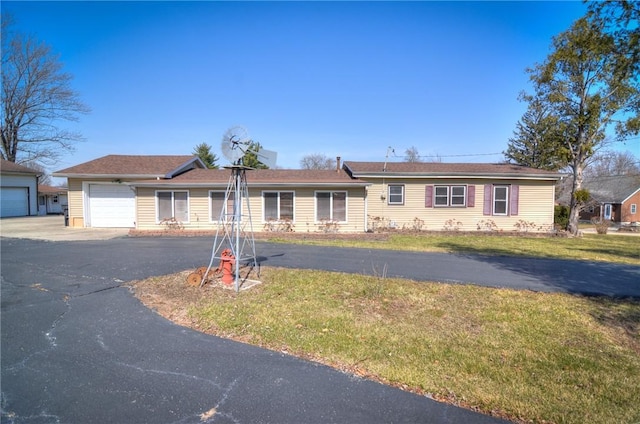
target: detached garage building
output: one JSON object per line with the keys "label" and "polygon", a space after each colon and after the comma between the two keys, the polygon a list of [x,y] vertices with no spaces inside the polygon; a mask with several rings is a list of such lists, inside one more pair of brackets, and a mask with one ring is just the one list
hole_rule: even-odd
{"label": "detached garage building", "polygon": [[38,215],[37,201],[38,191],[38,179],[40,172],[12,162],[0,159],[0,218]]}

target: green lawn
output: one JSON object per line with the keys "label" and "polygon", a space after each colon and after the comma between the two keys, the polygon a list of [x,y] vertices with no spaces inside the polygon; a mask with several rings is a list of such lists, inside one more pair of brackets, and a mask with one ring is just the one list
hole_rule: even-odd
{"label": "green lawn", "polygon": [[486,234],[437,234],[433,233],[419,234],[398,234],[392,234],[385,240],[376,240],[369,237],[326,240],[309,239],[305,240],[275,235],[268,240],[274,241],[309,244],[398,250],[464,253],[474,253],[488,255],[510,255],[600,261],[640,265],[640,236],[612,235],[586,235],[580,238],[517,236],[506,236]]}
{"label": "green lawn", "polygon": [[[324,363],[342,370],[441,400],[519,422],[534,423],[640,423],[640,300],[582,296],[488,288],[385,278],[383,269],[377,277],[317,271],[263,268],[260,279],[263,283],[239,294],[211,283],[200,289],[184,285],[187,272],[134,283],[136,295],[171,318],[182,316],[192,328]],[[473,235],[394,235],[385,241],[363,240],[297,241],[307,243],[421,251],[470,252],[489,255],[520,255],[640,264],[640,238],[631,236],[587,236],[576,239]]]}
{"label": "green lawn", "polygon": [[263,284],[239,294],[220,288],[211,288],[207,295],[189,307],[189,313],[200,330],[321,362],[349,372],[432,397],[517,421],[543,423],[634,423],[640,421],[640,301],[606,299],[434,283],[419,283],[405,280],[304,270],[264,269],[261,276]]}

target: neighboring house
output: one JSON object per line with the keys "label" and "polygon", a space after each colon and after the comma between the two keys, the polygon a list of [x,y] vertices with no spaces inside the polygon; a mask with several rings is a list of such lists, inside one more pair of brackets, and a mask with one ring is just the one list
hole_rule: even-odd
{"label": "neighboring house", "polygon": [[558,173],[508,164],[396,162],[392,163],[347,161],[343,166],[350,176],[373,183],[368,192],[367,210],[370,217],[370,227],[381,222],[392,227],[434,230],[449,230],[472,231],[480,230],[525,231],[549,231],[553,229],[555,184],[561,177]]}
{"label": "neighboring house", "polygon": [[583,182],[583,187],[589,191],[591,199],[584,209],[580,212],[580,219],[585,220],[602,217],[606,220],[610,220],[616,223],[625,224],[640,221],[640,210],[637,209],[640,205],[640,176],[634,175],[629,176],[601,177],[592,178]]}
{"label": "neighboring house", "polygon": [[[553,226],[554,188],[559,174],[511,165],[419,163],[392,163],[346,162],[341,168],[339,161],[335,170],[286,170],[282,169],[246,170],[246,177],[249,197],[248,208],[243,200],[243,217],[250,213],[254,230],[292,230],[298,232],[334,231],[363,232],[381,227],[414,228],[433,230],[505,230],[549,231]],[[84,227],[122,226],[145,230],[158,230],[172,218],[187,230],[215,230],[220,219],[229,214],[233,204],[224,205],[224,197],[231,175],[230,169],[208,170],[196,156],[125,156],[111,155],[53,173],[57,177],[68,177],[70,225]]]}
{"label": "neighboring house", "polygon": [[57,214],[63,214],[68,207],[67,192],[67,188],[58,187],[54,187],[46,185],[38,185],[38,215]]}
{"label": "neighboring house", "polygon": [[37,199],[37,193],[38,179],[41,174],[40,172],[12,162],[0,159],[0,217],[8,217],[29,216],[38,214]]}

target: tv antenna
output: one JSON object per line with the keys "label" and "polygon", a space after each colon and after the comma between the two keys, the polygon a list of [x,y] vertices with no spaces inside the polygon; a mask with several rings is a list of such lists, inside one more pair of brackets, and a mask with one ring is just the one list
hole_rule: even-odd
{"label": "tv antenna", "polygon": [[395,150],[393,147],[389,146],[386,153],[385,160],[383,167],[383,172],[386,172],[387,164],[390,152],[391,153],[393,153],[395,157]]}
{"label": "tv antenna", "polygon": [[[230,128],[222,136],[221,149],[222,153],[231,164],[223,168],[231,170],[220,213],[213,245],[210,263],[199,286],[204,284],[215,259],[219,259],[221,264],[225,261],[231,262],[234,287],[237,293],[241,286],[247,279],[251,270],[258,266],[256,255],[246,174],[246,170],[254,169],[244,165],[244,159],[249,152],[255,154],[259,161],[269,167],[274,167],[278,153],[259,148],[258,144],[252,141],[245,127],[235,126]],[[241,267],[249,267],[244,279],[240,274]]]}

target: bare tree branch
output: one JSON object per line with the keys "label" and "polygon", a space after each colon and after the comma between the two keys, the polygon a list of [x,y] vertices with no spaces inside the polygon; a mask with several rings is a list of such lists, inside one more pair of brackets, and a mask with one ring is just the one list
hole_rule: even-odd
{"label": "bare tree branch", "polygon": [[49,46],[29,36],[11,32],[9,26],[12,20],[3,13],[2,20],[2,71],[1,154],[3,159],[14,162],[21,157],[31,162],[46,163],[54,163],[62,154],[73,150],[75,143],[83,139],[80,133],[61,128],[62,121],[76,122],[81,114],[88,113],[91,109],[80,100],[78,93],[71,88],[72,75],[63,71],[62,64]]}

